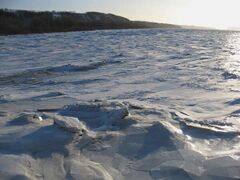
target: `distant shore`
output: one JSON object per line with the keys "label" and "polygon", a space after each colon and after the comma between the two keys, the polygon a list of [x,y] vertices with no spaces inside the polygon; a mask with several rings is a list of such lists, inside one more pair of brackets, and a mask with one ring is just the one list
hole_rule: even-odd
{"label": "distant shore", "polygon": [[140,21],[132,21],[124,17],[118,16],[111,14],[107,14],[96,12],[79,13],[69,12],[62,12],[48,11],[40,12],[32,11],[18,10],[0,9],[0,35],[28,34],[37,33],[65,32],[78,31],[100,30],[115,29],[131,29],[154,28],[181,28],[181,26],[171,24],[159,23]]}

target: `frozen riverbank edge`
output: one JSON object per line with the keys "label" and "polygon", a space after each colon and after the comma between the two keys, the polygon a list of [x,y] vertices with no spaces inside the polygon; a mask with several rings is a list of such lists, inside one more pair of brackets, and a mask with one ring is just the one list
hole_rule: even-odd
{"label": "frozen riverbank edge", "polygon": [[[57,93],[51,93],[52,96],[44,96],[33,109],[27,108],[27,104],[32,108],[36,100],[23,100],[25,105],[25,111],[14,108],[14,103],[2,103],[0,141],[0,174],[3,179],[106,179],[159,179],[163,178],[176,179],[240,179],[239,146],[239,128],[232,123],[200,122],[196,121],[183,112],[174,112],[164,108],[164,106],[152,106],[138,102],[97,101],[83,102],[73,102],[69,99],[64,99],[60,95],[53,98]],[[67,103],[59,107],[59,101]],[[16,109],[14,113],[7,110]]]}

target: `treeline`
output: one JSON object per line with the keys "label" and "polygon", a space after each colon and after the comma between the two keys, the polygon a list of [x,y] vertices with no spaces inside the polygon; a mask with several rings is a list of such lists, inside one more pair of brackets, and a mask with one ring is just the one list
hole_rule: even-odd
{"label": "treeline", "polygon": [[53,32],[60,32],[77,31],[90,30],[113,29],[124,29],[147,28],[162,28],[160,27],[169,28],[178,28],[178,26],[167,24],[162,24],[145,22],[131,21],[125,18],[111,14],[107,14],[94,12],[89,12],[84,14],[68,12],[39,12],[19,10],[16,11],[4,9],[0,9],[0,35],[15,34],[42,33]]}

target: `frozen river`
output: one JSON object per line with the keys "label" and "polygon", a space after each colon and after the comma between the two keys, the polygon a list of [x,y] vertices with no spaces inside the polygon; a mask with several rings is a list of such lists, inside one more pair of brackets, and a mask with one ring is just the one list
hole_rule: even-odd
{"label": "frozen river", "polygon": [[[149,30],[126,30],[79,32],[6,36],[0,36],[0,171],[0,175],[5,178],[48,179],[91,179],[97,178],[104,179],[240,179],[240,32],[169,29],[151,29]],[[64,122],[69,121],[80,122],[84,133],[80,135],[65,127],[67,123],[60,123],[60,129],[58,121]]]}

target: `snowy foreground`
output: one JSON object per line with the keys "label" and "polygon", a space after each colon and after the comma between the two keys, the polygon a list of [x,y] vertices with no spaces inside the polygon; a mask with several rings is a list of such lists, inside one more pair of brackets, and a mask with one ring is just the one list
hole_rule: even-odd
{"label": "snowy foreground", "polygon": [[134,179],[138,180],[163,179],[206,179],[215,180],[240,179],[240,49],[240,34],[235,32],[205,31],[175,30],[141,30],[101,31],[18,36],[0,36],[1,43],[0,66],[0,179],[100,179],[113,180]]}

